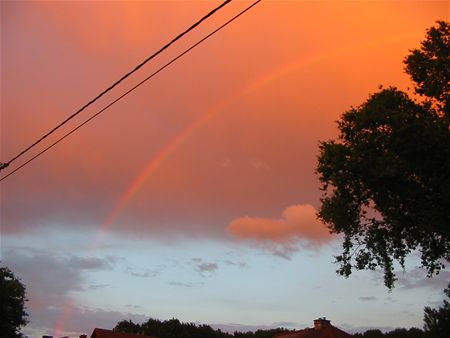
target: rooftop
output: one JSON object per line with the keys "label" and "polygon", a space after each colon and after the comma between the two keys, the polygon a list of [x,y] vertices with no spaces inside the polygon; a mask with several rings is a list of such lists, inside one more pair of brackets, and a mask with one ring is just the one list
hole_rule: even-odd
{"label": "rooftop", "polygon": [[147,336],[135,334],[127,333],[115,332],[111,330],[103,329],[99,328],[95,328],[91,336],[91,338],[156,338],[158,337],[151,336]]}
{"label": "rooftop", "polygon": [[274,338],[336,338],[349,338],[353,336],[332,325],[330,321],[325,318],[319,318],[314,321],[314,328],[308,328],[288,333],[284,333],[274,336]]}

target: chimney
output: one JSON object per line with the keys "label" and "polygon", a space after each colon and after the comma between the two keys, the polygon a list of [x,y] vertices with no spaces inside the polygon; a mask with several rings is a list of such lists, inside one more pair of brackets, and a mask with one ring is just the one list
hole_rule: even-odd
{"label": "chimney", "polygon": [[85,334],[83,334],[78,337],[80,338],[87,338],[87,335]]}
{"label": "chimney", "polygon": [[327,320],[326,317],[321,317],[323,318],[319,318],[315,320],[314,321],[314,329],[317,330],[321,330],[322,328],[331,327],[330,320]]}

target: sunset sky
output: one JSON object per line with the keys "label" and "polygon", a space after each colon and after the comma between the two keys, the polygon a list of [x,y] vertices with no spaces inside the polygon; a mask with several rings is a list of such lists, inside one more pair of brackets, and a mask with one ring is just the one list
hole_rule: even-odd
{"label": "sunset sky", "polygon": [[[411,92],[412,83],[403,71],[403,58],[425,37],[425,30],[439,20],[449,20],[449,1],[264,1],[30,164],[1,182],[1,260],[27,285],[29,324],[23,331],[31,337],[90,334],[94,327],[113,328],[119,320],[145,321],[150,317],[208,324],[230,331],[282,326],[290,329],[311,326],[314,318],[325,316],[335,325],[352,333],[370,328],[423,327],[423,306],[439,306],[450,277],[450,270],[443,271],[437,278],[427,279],[416,254],[411,256],[392,293],[384,287],[381,272],[356,272],[348,279],[337,276],[333,256],[340,252],[340,240],[315,218],[321,193],[315,171],[319,142],[337,137],[336,121],[345,110],[362,103],[383,84]],[[216,1],[73,1],[1,1],[1,163],[9,160],[220,3]],[[1,178],[246,7],[252,2],[235,0],[1,173]]]}

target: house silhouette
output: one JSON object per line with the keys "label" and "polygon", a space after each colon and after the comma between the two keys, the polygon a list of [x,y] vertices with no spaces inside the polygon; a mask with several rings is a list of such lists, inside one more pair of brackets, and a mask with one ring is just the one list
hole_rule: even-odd
{"label": "house silhouette", "polygon": [[330,321],[324,317],[314,320],[314,327],[287,333],[276,334],[273,338],[349,338],[353,336],[332,325]]}

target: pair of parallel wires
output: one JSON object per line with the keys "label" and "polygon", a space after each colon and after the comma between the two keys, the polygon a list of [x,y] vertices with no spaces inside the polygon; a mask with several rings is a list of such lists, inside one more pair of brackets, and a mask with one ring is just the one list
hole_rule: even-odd
{"label": "pair of parallel wires", "polygon": [[[126,91],[103,108],[49,145],[26,161],[4,176],[0,178],[0,182],[12,175],[49,150],[65,139],[116,103],[152,78],[209,38],[224,28],[262,1],[263,0],[256,0],[250,5],[201,39],[152,73],[133,87]],[[168,48],[178,40],[201,24],[203,22],[232,1],[233,0],[226,0],[207,14],[154,53],[138,65],[132,70],[124,75],[118,80],[56,126],[40,138],[13,157],[8,161],[4,163],[0,162],[0,171],[6,168],[11,164],[40,143],[83,111],[99,99],[137,71],[147,63]]]}

